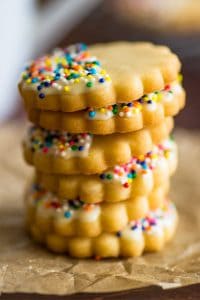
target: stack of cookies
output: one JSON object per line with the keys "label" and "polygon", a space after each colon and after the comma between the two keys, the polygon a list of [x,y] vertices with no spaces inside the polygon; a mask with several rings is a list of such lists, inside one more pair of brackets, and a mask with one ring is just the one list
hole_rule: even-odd
{"label": "stack of cookies", "polygon": [[177,213],[174,205],[168,197],[170,177],[176,169],[177,161],[177,147],[170,134],[173,128],[173,117],[183,108],[185,101],[185,93],[181,85],[180,63],[177,57],[166,47],[145,43],[114,42],[106,44],[98,44],[88,48],[83,44],[77,44],[61,49],[57,49],[52,53],[29,63],[23,72],[19,87],[29,119],[34,124],[29,128],[23,144],[25,161],[35,167],[35,174],[31,185],[26,194],[25,204],[26,208],[26,225],[32,237],[52,250],[59,253],[66,253],[74,257],[115,257],[122,256],[129,257],[141,255],[145,251],[159,251],[173,236],[177,222]]}

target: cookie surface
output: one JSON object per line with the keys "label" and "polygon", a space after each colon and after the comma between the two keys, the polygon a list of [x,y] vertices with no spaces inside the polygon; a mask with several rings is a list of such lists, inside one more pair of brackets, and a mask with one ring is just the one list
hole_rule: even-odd
{"label": "cookie surface", "polygon": [[131,160],[132,156],[136,156],[144,154],[152,150],[153,144],[157,144],[166,139],[173,127],[173,121],[171,118],[167,118],[161,125],[147,129],[143,129],[132,133],[117,134],[102,136],[87,134],[72,135],[65,132],[54,131],[50,131],[34,126],[30,128],[23,144],[24,154],[25,160],[39,171],[47,173],[64,174],[78,174],[82,173],[87,174],[97,174],[117,164],[126,163]]}
{"label": "cookie surface", "polygon": [[175,142],[171,140],[167,140],[160,145],[154,146],[153,150],[145,155],[137,157],[133,157],[129,163],[121,165],[117,165],[113,168],[109,169],[98,175],[55,175],[38,172],[36,176],[36,182],[45,188],[61,197],[68,199],[79,199],[85,203],[113,202],[117,202],[125,200],[133,200],[137,197],[142,196],[147,196],[152,199],[150,208],[152,208],[159,203],[160,198],[163,198],[169,187],[169,178],[175,171],[177,164],[177,151]]}
{"label": "cookie surface", "polygon": [[124,256],[127,257],[140,256],[144,251],[153,252],[160,251],[164,246],[173,236],[176,228],[178,218],[176,210],[173,204],[167,202],[164,208],[153,211],[149,211],[145,217],[141,219],[131,221],[121,230],[114,233],[102,233],[96,237],[67,237],[63,234],[65,231],[58,230],[55,232],[54,228],[47,226],[45,230],[44,223],[35,218],[38,209],[29,211],[30,206],[27,206],[27,228],[32,236],[37,242],[45,244],[51,250],[57,253],[68,253],[70,256],[82,258],[89,257],[96,257],[100,258]]}
{"label": "cookie surface", "polygon": [[43,109],[53,111],[59,111],[70,112],[84,109],[88,107],[98,108],[113,104],[130,102],[139,99],[145,94],[164,89],[165,85],[172,82],[176,79],[180,69],[180,63],[176,55],[171,52],[167,47],[154,45],[150,43],[116,42],[94,45],[88,48],[83,44],[78,44],[70,46],[64,49],[56,49],[52,54],[44,56],[30,63],[26,66],[21,78],[19,85],[19,89],[25,103],[25,107]]}
{"label": "cookie surface", "polygon": [[121,133],[139,130],[145,127],[158,125],[163,121],[165,117],[174,116],[184,107],[185,101],[185,92],[179,83],[176,82],[166,86],[163,91],[151,93],[144,96],[139,100],[137,101],[121,104],[112,105],[98,109],[90,108],[82,111],[66,113],[40,110],[28,110],[28,116],[30,121],[44,128],[51,130],[63,130],[72,133],[90,132],[90,133],[103,135],[117,132]]}

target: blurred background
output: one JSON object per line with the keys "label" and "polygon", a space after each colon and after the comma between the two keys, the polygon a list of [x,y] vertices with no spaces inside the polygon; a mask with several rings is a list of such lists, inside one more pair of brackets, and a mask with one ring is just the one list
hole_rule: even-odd
{"label": "blurred background", "polygon": [[6,123],[12,120],[24,118],[23,110],[17,87],[19,76],[25,62],[54,48],[77,42],[84,42],[89,44],[99,42],[106,42],[116,40],[136,40],[141,41],[148,40],[160,44],[168,45],[179,55],[183,63],[184,84],[188,95],[186,108],[177,118],[177,126],[194,129],[200,127],[200,98],[199,94],[200,78],[200,0],[85,0],[20,0],[16,1],[7,0],[0,3],[0,34],[1,38],[0,59],[0,124]]}

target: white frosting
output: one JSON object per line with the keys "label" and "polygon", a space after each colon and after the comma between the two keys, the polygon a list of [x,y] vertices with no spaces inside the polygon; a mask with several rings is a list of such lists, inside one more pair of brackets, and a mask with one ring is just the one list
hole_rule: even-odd
{"label": "white frosting", "polygon": [[143,237],[142,231],[140,227],[133,230],[128,227],[126,227],[123,231],[122,229],[122,233],[121,231],[122,235],[121,238],[124,239],[131,240],[140,241]]}
{"label": "white frosting", "polygon": [[[86,86],[86,82],[88,82],[89,81],[84,78],[80,78],[80,82],[78,83],[76,83],[72,80],[68,81],[70,82],[64,80],[64,77],[63,80],[57,80],[56,83],[53,84],[53,86],[49,87],[44,90],[45,94],[46,95],[50,95],[63,94],[65,93],[63,89],[66,85],[70,87],[70,94],[75,95],[80,94],[94,90],[101,89],[103,88],[105,90],[109,89],[111,85],[111,81],[105,81],[103,85],[98,82],[91,79],[89,80],[92,81],[93,81],[93,86],[88,89]],[[32,84],[27,84],[26,82],[22,82],[22,88],[26,90],[30,90],[37,91],[37,89],[38,83]],[[97,79],[101,78],[98,75]],[[69,94],[68,92],[65,94]]]}
{"label": "white frosting", "polygon": [[144,106],[145,109],[149,111],[155,111],[157,108],[157,103],[156,102],[152,102],[151,104],[146,103]]}
{"label": "white frosting", "polygon": [[98,206],[97,204],[93,206],[91,210],[85,210],[83,209],[79,211],[77,211],[77,218],[84,222],[92,222],[97,220],[100,215],[101,210],[100,209],[99,204]]}
{"label": "white frosting", "polygon": [[[47,152],[45,152],[44,151],[45,155],[51,155],[60,156],[66,159],[68,159],[74,157],[87,157],[93,140],[93,136],[88,134],[87,134],[83,137],[82,138],[81,134],[72,135],[72,141],[74,137],[78,142],[74,145],[78,147],[76,148],[83,147],[83,150],[79,151],[80,150],[72,150],[71,146],[70,145],[71,137],[66,137],[66,133],[59,133],[59,137],[54,137],[53,142],[50,146],[45,146],[45,142],[44,142],[47,137],[54,133],[53,131],[50,133],[46,130],[39,127],[34,127],[34,129],[28,133],[24,141],[24,142],[27,147],[27,148],[34,149],[34,151],[43,153],[44,149],[45,148],[47,148]],[[64,143],[62,140],[62,134],[65,141]],[[39,146],[42,145],[42,147]]]}
{"label": "white frosting", "polygon": [[[89,116],[88,110],[85,114],[85,118],[92,121],[93,120],[107,120],[111,118],[113,118],[117,116],[124,118],[131,118],[135,116],[135,114],[137,114],[144,109],[145,110],[153,112],[157,110],[158,106],[157,103],[157,94],[155,93],[150,93],[146,95],[143,97],[147,99],[142,103],[140,105],[140,109],[136,106],[129,107],[127,111],[122,109],[121,104],[116,104],[117,108],[118,106],[118,111],[115,115],[112,110],[105,108],[95,109],[92,111],[96,114],[93,116]],[[158,99],[159,103],[169,102],[173,101],[174,97],[179,94],[183,92],[183,89],[180,83],[176,82],[175,82],[171,84],[169,90],[164,90],[160,91],[158,97],[161,96],[161,100],[159,100]],[[149,104],[148,101],[152,101]],[[127,109],[126,105],[125,106]]]}

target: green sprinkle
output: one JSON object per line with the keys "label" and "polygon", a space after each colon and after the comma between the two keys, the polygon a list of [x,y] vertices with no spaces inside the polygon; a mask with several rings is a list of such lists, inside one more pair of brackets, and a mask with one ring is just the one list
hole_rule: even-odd
{"label": "green sprinkle", "polygon": [[107,179],[111,180],[113,178],[112,174],[107,174],[106,177]]}
{"label": "green sprinkle", "polygon": [[75,145],[74,145],[70,148],[74,151],[75,151],[79,148]]}
{"label": "green sprinkle", "polygon": [[91,81],[87,83],[86,86],[88,87],[92,87],[93,85],[93,83]]}

